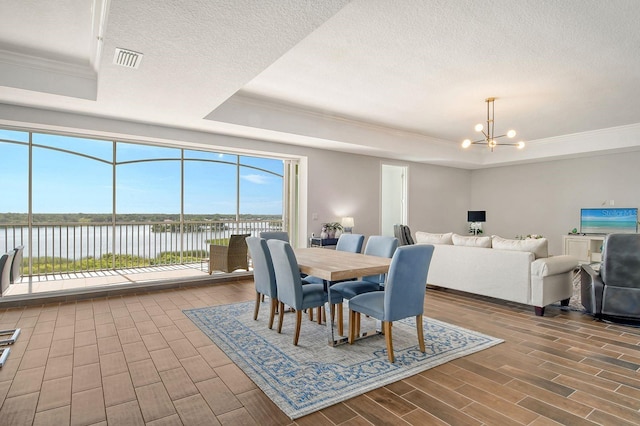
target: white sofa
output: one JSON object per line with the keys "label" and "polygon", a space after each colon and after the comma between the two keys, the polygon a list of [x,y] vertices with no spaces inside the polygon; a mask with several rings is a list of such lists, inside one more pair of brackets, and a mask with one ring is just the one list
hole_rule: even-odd
{"label": "white sofa", "polygon": [[428,284],[534,306],[536,315],[544,315],[544,306],[560,301],[566,306],[573,293],[572,272],[578,265],[578,259],[564,255],[547,257],[547,240],[507,240],[496,236],[490,237],[467,237],[454,234],[431,234],[423,232],[416,232],[416,243],[433,244],[435,248],[428,274]]}

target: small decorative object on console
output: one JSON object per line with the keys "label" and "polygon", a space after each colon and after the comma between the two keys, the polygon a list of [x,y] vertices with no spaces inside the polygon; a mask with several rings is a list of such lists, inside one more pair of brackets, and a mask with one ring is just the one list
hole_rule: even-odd
{"label": "small decorative object on console", "polygon": [[539,234],[531,234],[524,236],[521,235],[514,237],[518,240],[537,239],[545,238],[544,237],[544,236]]}

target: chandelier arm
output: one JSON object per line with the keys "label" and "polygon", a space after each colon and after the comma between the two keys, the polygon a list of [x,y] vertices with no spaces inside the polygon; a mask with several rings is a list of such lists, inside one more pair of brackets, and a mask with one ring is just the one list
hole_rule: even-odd
{"label": "chandelier arm", "polygon": [[[487,110],[486,129],[478,130],[485,138],[471,142],[468,138],[463,142],[462,147],[466,148],[471,145],[477,144],[486,145],[490,148],[491,152],[493,152],[495,147],[499,145],[508,146],[514,146],[520,148],[524,148],[524,142],[506,142],[502,143],[497,141],[497,139],[505,137],[511,138],[515,135],[515,131],[510,131],[506,134],[502,134],[494,137],[495,117],[495,100],[494,96],[489,98],[485,99]],[[480,124],[475,127],[482,127],[482,125]],[[510,137],[509,133],[513,133]]]}
{"label": "chandelier arm", "polygon": [[[490,139],[494,139],[493,134],[493,127],[495,123],[495,107],[494,100],[493,98],[489,98],[488,100],[487,98],[487,131],[489,134],[488,138]],[[489,115],[489,106],[491,106],[491,115]]]}

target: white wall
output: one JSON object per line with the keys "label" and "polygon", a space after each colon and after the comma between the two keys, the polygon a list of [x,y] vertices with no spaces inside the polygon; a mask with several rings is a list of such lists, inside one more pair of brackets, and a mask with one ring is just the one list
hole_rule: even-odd
{"label": "white wall", "polygon": [[506,238],[535,233],[542,234],[549,239],[549,249],[552,254],[562,254],[562,236],[574,228],[579,228],[579,214],[582,207],[598,207],[612,199],[616,207],[640,207],[640,151],[614,154],[478,170],[473,171],[471,177],[471,210],[487,210],[487,221],[483,227],[486,235],[496,234]]}
{"label": "white wall", "polygon": [[[389,164],[402,164],[408,166],[408,224],[414,234],[416,230],[436,232],[447,232],[451,230],[460,233],[466,232],[466,214],[470,197],[470,171],[459,169],[415,163],[396,163],[372,157],[339,153],[330,151],[314,150],[309,156],[308,232],[319,234],[321,223],[329,221],[337,221],[344,216],[354,216],[355,227],[353,232],[371,235],[380,233],[381,220],[380,216],[381,182],[380,176],[382,163]],[[319,220],[312,220],[316,213]]]}
{"label": "white wall", "polygon": [[466,235],[468,230],[467,217],[471,193],[471,180],[472,172],[468,170],[437,166],[432,166],[411,164],[409,168],[409,203],[408,222],[414,237],[416,231],[422,231],[438,233],[447,232],[453,232]]}

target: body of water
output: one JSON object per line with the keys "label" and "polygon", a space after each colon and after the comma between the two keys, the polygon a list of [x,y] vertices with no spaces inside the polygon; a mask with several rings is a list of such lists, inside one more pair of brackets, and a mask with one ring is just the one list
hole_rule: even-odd
{"label": "body of water", "polygon": [[5,252],[21,245],[25,246],[24,252],[27,257],[32,246],[32,257],[59,257],[77,260],[88,257],[99,258],[108,253],[154,258],[163,252],[208,250],[209,242],[218,243],[228,238],[231,234],[242,233],[257,235],[262,231],[268,230],[269,224],[264,222],[242,223],[228,224],[187,224],[188,228],[195,231],[185,232],[152,231],[153,226],[166,227],[167,224],[132,224],[112,226],[108,225],[81,225],[73,226],[61,225],[33,226],[30,241],[28,227],[0,227],[0,249]]}

